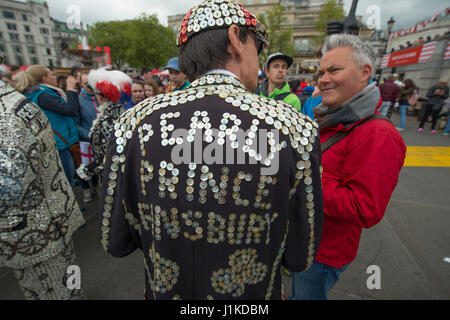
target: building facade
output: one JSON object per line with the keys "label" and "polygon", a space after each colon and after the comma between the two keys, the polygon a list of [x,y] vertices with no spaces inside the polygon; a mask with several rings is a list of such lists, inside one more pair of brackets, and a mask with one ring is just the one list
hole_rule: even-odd
{"label": "building facade", "polygon": [[0,3],[0,54],[4,56],[6,60],[5,64],[22,66],[23,65],[42,64],[48,66],[57,66],[57,56],[53,34],[53,23],[49,13],[49,9],[46,1],[32,0],[28,0],[25,2],[20,2],[9,0],[2,0]]}
{"label": "building facade", "polygon": [[[329,0],[240,0],[239,2],[252,12],[257,15],[268,12],[273,6],[281,4],[285,7],[285,21],[282,27],[293,29],[292,41],[294,45],[295,51],[293,58],[293,64],[289,71],[289,77],[301,75],[307,67],[313,65],[316,60],[316,53],[322,43],[317,43],[316,38],[321,35],[315,28],[315,23],[323,6]],[[185,14],[179,14],[168,17],[168,26],[177,31]],[[364,37],[368,38],[372,30],[362,27],[360,33]],[[343,7],[343,0],[336,0],[336,3],[339,7]],[[361,21],[362,17],[357,17]]]}
{"label": "building facade", "polygon": [[[315,38],[321,34],[315,28],[315,24],[323,5],[329,0],[282,0],[278,1],[268,0],[241,0],[240,2],[251,11],[258,15],[269,11],[272,6],[280,4],[285,7],[285,21],[282,27],[287,28],[292,28],[293,32],[292,40],[294,45],[295,52],[293,56],[293,64],[289,71],[289,75],[293,76],[303,74],[302,63],[307,64],[312,60],[316,60],[316,53],[320,45]],[[336,2],[338,6],[343,6],[343,1],[337,0]]]}
{"label": "building facade", "polygon": [[[52,19],[53,25],[53,33],[56,53],[59,66],[65,67],[65,61],[70,59],[69,55],[64,51],[72,46],[74,42],[80,43],[79,42],[82,35],[82,29],[69,29],[66,23],[59,21],[55,19]],[[73,65],[76,61],[70,64]]]}
{"label": "building facade", "polygon": [[[380,67],[382,71],[381,75],[381,79],[385,78],[388,74],[399,73],[401,80],[411,79],[419,89],[420,96],[425,99],[427,91],[430,87],[438,82],[441,77],[450,77],[450,14],[444,14],[436,18],[436,20],[417,31],[394,37],[389,38],[387,49],[388,54],[384,55]],[[407,42],[413,45],[408,47]]]}

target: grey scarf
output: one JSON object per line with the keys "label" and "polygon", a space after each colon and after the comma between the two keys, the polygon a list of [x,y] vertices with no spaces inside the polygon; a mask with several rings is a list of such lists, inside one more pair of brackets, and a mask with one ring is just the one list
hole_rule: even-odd
{"label": "grey scarf", "polygon": [[319,125],[320,130],[336,126],[342,123],[345,127],[349,127],[356,122],[373,114],[380,100],[380,92],[375,83],[372,83],[359,92],[340,106],[332,108],[330,108],[322,103],[318,107],[314,108],[315,118],[316,121]]}

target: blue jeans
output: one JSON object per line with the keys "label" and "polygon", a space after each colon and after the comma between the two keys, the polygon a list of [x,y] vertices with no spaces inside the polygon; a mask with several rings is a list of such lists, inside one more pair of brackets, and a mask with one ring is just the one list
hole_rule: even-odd
{"label": "blue jeans", "polygon": [[315,261],[311,267],[306,272],[291,272],[292,278],[292,291],[293,295],[288,300],[327,300],[327,295],[329,291],[336,283],[339,279],[342,272],[347,268],[349,264],[339,269],[322,264]]}
{"label": "blue jeans", "polygon": [[449,115],[446,126],[444,130],[444,133],[450,133],[450,115]]}
{"label": "blue jeans", "polygon": [[405,125],[406,120],[406,116],[409,105],[405,105],[403,104],[399,106],[400,116],[400,123],[398,127],[403,129]]}
{"label": "blue jeans", "polygon": [[68,147],[67,149],[59,150],[59,154],[62,164],[64,171],[71,186],[73,189],[74,185],[75,167],[75,166],[72,155]]}
{"label": "blue jeans", "polygon": [[379,113],[380,112],[385,116],[386,116],[392,103],[387,101],[388,102],[383,102],[379,109]]}

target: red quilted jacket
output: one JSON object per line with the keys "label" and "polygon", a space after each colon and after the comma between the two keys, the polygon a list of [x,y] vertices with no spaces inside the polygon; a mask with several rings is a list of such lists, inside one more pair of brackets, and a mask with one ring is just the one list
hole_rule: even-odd
{"label": "red quilted jacket", "polygon": [[[322,155],[322,163],[324,170],[322,178],[324,206],[324,220],[322,238],[316,259],[316,261],[332,267],[340,268],[354,260],[358,249],[362,228],[369,228],[379,223],[383,217],[391,196],[397,184],[400,171],[403,165],[406,153],[406,146],[401,136],[392,124],[384,120],[372,120],[355,129],[351,134],[333,146]],[[338,132],[350,130],[341,125],[325,129],[320,132],[321,144]]]}

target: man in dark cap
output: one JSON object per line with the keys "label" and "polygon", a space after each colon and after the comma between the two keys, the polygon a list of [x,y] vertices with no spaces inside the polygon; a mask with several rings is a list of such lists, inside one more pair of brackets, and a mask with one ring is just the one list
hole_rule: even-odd
{"label": "man in dark cap", "polygon": [[261,96],[271,98],[269,99],[281,100],[293,106],[301,112],[301,103],[298,97],[290,91],[290,87],[286,79],[288,70],[293,62],[292,58],[284,54],[278,52],[269,56],[266,63],[267,80],[262,83],[256,91],[255,93]]}
{"label": "man in dark cap", "polygon": [[102,223],[102,243],[106,251],[117,258],[125,256],[140,248],[145,256],[146,299],[282,299],[281,265],[300,272],[312,265],[321,235],[323,209],[320,176],[320,148],[316,124],[286,103],[265,98],[251,93],[257,87],[258,55],[268,42],[264,28],[253,15],[237,2],[228,0],[211,0],[203,2],[189,11],[183,21],[177,36],[180,68],[193,82],[188,89],[147,99],[123,115],[115,125],[115,139],[111,140],[106,159],[101,207]]}

